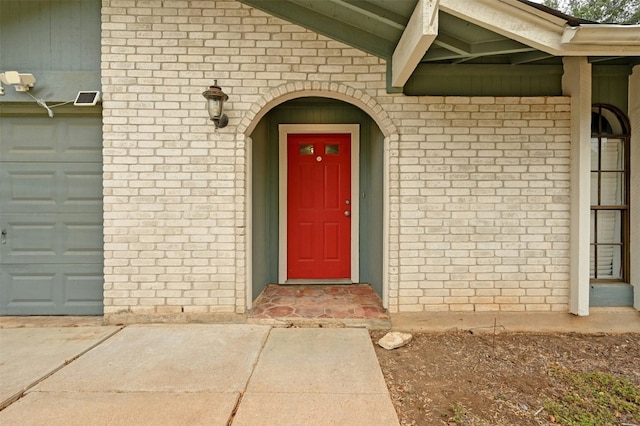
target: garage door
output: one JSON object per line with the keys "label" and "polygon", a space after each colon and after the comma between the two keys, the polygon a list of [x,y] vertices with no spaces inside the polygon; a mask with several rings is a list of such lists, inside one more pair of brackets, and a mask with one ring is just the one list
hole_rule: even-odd
{"label": "garage door", "polygon": [[102,215],[102,138],[100,117],[61,117],[49,118],[45,117],[0,117],[0,226],[2,231],[0,246],[0,315],[100,315],[103,311],[103,238]]}

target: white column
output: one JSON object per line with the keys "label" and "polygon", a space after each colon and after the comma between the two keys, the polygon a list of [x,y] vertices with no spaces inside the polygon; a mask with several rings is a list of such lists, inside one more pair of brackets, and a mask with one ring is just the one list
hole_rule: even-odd
{"label": "white column", "polygon": [[629,116],[631,123],[631,135],[630,164],[631,168],[630,191],[630,215],[631,219],[630,228],[630,257],[631,261],[630,270],[630,282],[634,287],[634,307],[640,311],[640,65],[633,66],[633,71],[629,78]]}
{"label": "white column", "polygon": [[571,313],[582,316],[589,316],[589,267],[590,253],[589,249],[590,235],[590,159],[592,84],[591,67],[586,57],[563,57],[564,72],[562,82],[563,95],[571,97],[571,147],[570,182],[571,190],[570,223],[570,290],[569,305]]}

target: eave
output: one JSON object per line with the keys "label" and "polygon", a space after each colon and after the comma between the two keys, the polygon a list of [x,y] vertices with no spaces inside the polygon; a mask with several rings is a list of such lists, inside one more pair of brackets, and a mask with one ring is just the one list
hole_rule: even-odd
{"label": "eave", "polygon": [[241,2],[386,60],[388,91],[399,91],[418,68],[431,63],[461,64],[484,58],[502,63],[519,64],[546,64],[551,57],[585,56],[594,61],[606,61],[610,58],[628,58],[628,64],[634,64],[640,56],[640,26],[603,25],[571,17],[527,0],[241,0]]}

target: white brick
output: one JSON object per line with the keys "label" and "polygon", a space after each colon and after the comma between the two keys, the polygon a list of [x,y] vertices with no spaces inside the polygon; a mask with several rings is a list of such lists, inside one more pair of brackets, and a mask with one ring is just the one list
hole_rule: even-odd
{"label": "white brick", "polygon": [[[391,138],[389,147],[390,195],[389,311],[394,312],[446,311],[565,311],[568,299],[569,173],[570,99],[559,97],[411,97],[385,94],[385,63],[379,59],[234,2],[160,2],[103,0],[103,51],[105,219],[105,314],[128,310],[142,314],[163,314],[244,311],[246,264],[246,175],[248,166],[242,141],[236,141],[234,129],[247,114],[260,112],[272,87],[284,94],[306,88],[308,83],[352,96],[358,89],[362,95],[359,101],[392,117],[385,122],[400,128]],[[216,76],[230,95],[229,108],[231,124],[216,134],[211,131],[199,94]]]}

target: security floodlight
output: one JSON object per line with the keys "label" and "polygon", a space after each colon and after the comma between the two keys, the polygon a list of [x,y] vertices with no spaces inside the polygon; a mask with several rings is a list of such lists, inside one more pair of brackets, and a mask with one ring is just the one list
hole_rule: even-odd
{"label": "security floodlight", "polygon": [[0,74],[0,81],[7,85],[13,85],[16,91],[26,92],[35,85],[36,80],[33,74],[27,73],[20,73],[16,71],[7,71]]}

